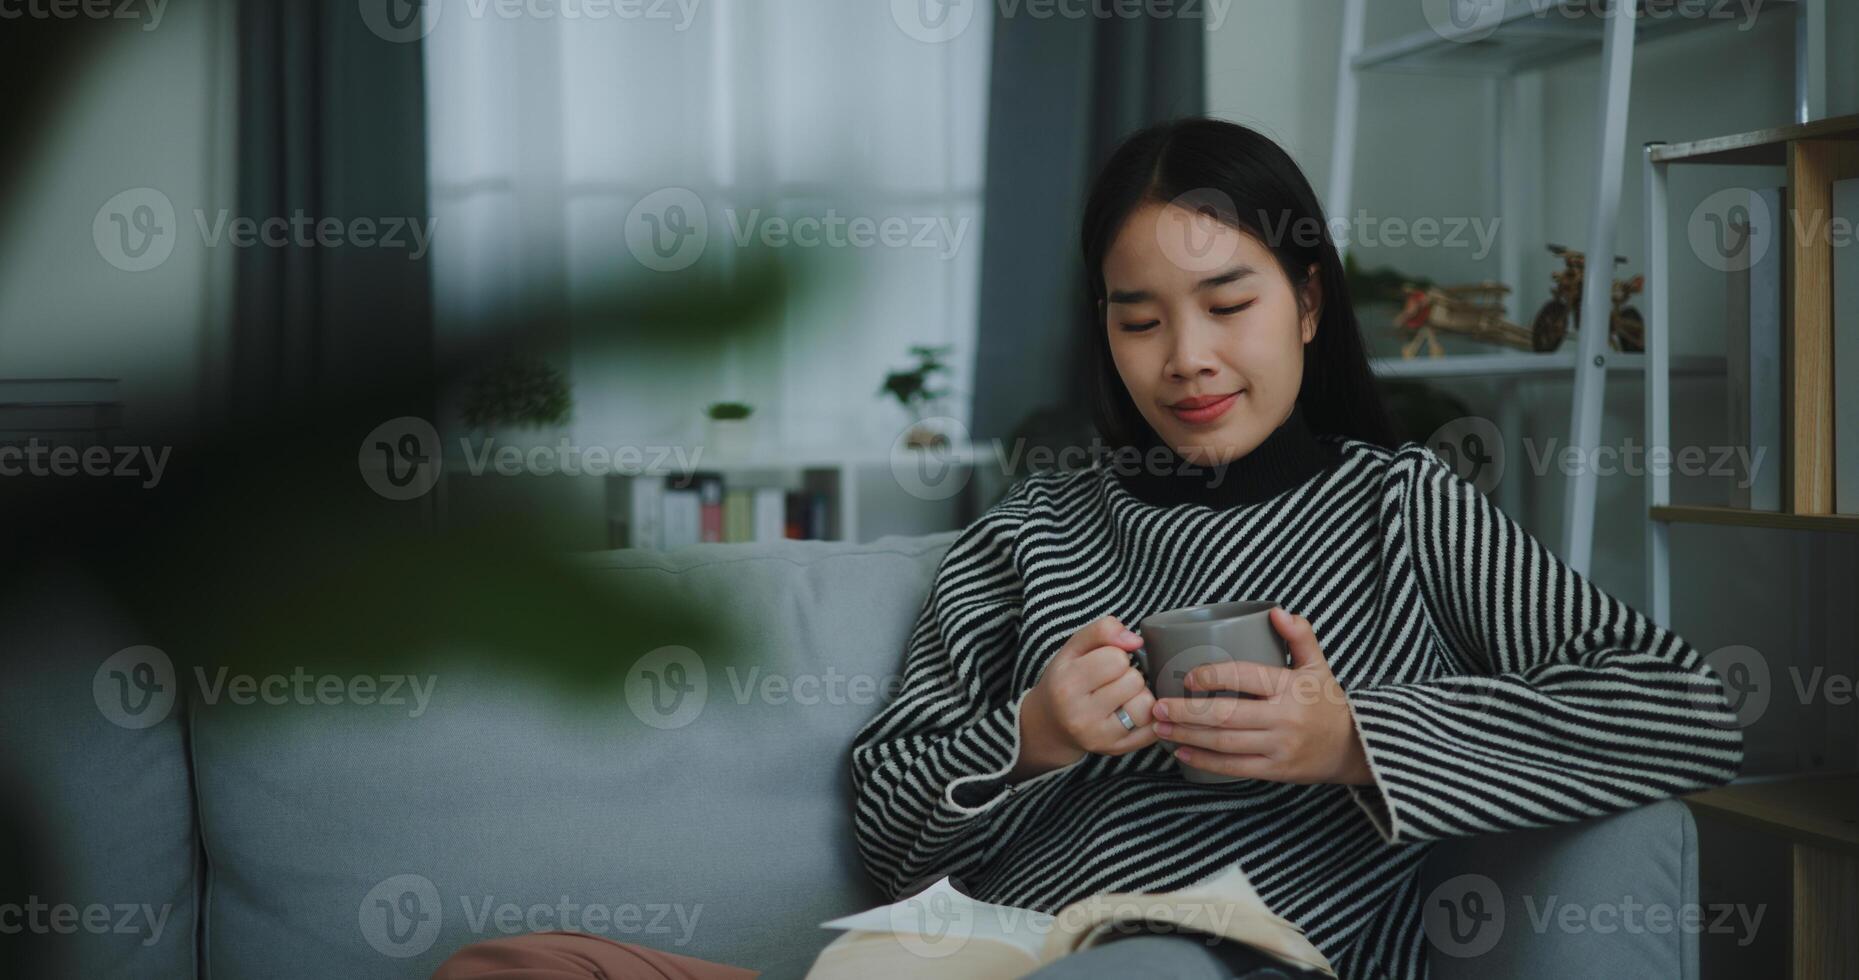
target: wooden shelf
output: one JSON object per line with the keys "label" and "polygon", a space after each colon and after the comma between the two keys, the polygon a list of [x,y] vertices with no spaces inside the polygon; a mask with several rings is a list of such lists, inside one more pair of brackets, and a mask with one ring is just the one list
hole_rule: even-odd
{"label": "wooden shelf", "polygon": [[1830,773],[1751,778],[1681,797],[1688,804],[1704,812],[1721,816],[1804,843],[1830,850],[1859,854],[1859,772]]}
{"label": "wooden shelf", "polygon": [[1793,980],[1844,980],[1859,975],[1859,935],[1852,927],[1859,918],[1859,773],[1848,771],[1739,779],[1728,785],[1679,797],[1700,816],[1714,817],[1780,838],[1789,844],[1792,925],[1789,977]]}
{"label": "wooden shelf", "polygon": [[[1466,27],[1420,30],[1365,49],[1350,62],[1356,70],[1444,75],[1507,76],[1600,52],[1608,18],[1595,15],[1582,0],[1510,0],[1495,22],[1480,20]],[[1712,26],[1725,18],[1668,15],[1655,17],[1642,15],[1634,30],[1640,42]],[[1770,0],[1763,12],[1782,11],[1794,15],[1795,0]]]}
{"label": "wooden shelf", "polygon": [[1674,505],[1653,507],[1650,514],[1651,520],[1669,523],[1683,523],[1772,528],[1778,529],[1859,533],[1859,515],[1829,514],[1798,514],[1713,506]]}
{"label": "wooden shelf", "polygon": [[1859,114],[1854,114],[1724,136],[1652,146],[1647,153],[1653,162],[1678,162],[1729,165],[1763,165],[1782,166],[1788,163],[1788,143],[1797,140],[1859,140]]}

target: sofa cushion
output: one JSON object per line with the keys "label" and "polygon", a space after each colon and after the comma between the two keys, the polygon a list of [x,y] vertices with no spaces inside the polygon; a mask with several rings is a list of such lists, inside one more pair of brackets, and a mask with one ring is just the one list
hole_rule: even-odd
{"label": "sofa cushion", "polygon": [[[588,557],[595,574],[613,590],[660,590],[701,602],[746,641],[741,650],[654,647],[616,690],[573,704],[539,680],[440,659],[431,665],[423,708],[407,687],[401,705],[346,703],[212,704],[194,711],[193,737],[209,882],[205,952],[212,977],[425,977],[452,952],[472,941],[532,931],[571,929],[782,976],[800,976],[831,935],[817,923],[879,902],[859,863],[850,825],[848,755],[853,736],[895,687],[911,629],[954,531],[856,544],[808,541],[696,546],[665,554],[627,549]],[[615,656],[637,656],[624,620],[612,626]]]}
{"label": "sofa cushion", "polygon": [[13,671],[0,691],[0,777],[9,790],[0,806],[0,831],[9,850],[4,903],[18,907],[5,923],[26,931],[6,936],[8,975],[86,978],[194,977],[198,852],[178,685],[171,663],[101,585],[71,564],[30,570],[10,569],[16,577],[0,593],[0,647]]}
{"label": "sofa cushion", "polygon": [[1695,821],[1684,802],[1667,799],[1612,815],[1563,825],[1443,841],[1429,852],[1418,877],[1429,943],[1430,974],[1438,980],[1502,977],[1529,980],[1589,976],[1656,977],[1692,980],[1699,976],[1697,930],[1711,921],[1699,918]]}

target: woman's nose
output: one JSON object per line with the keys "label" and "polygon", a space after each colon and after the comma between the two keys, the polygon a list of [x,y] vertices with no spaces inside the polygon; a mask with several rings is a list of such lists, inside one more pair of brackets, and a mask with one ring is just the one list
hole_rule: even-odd
{"label": "woman's nose", "polygon": [[1174,345],[1170,355],[1170,370],[1173,375],[1184,378],[1191,377],[1215,369],[1218,365],[1212,340],[1204,331],[1191,326],[1174,331]]}

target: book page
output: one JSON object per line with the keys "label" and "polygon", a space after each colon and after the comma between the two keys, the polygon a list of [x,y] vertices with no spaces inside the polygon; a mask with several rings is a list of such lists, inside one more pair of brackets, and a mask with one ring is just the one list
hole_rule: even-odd
{"label": "book page", "polygon": [[962,894],[946,875],[921,892],[885,906],[824,922],[821,927],[891,933],[905,938],[904,943],[933,958],[939,946],[951,947],[974,942],[997,942],[1022,951],[1030,964],[1036,962],[1051,929],[1052,916],[1043,912],[984,902]]}
{"label": "book page", "polygon": [[1114,933],[1138,931],[1129,927],[1142,922],[1161,923],[1241,942],[1292,965],[1314,968],[1333,978],[1336,974],[1331,964],[1295,924],[1272,912],[1236,863],[1205,880],[1168,893],[1111,893],[1093,896],[1068,905],[1058,913],[1039,959],[1046,963],[1110,939]]}
{"label": "book page", "polygon": [[1335,978],[1335,969],[1295,924],[1273,913],[1236,863],[1201,881],[1168,893],[1103,893],[1068,905],[1056,915],[980,901],[958,891],[947,876],[914,895],[891,904],[821,923],[823,928],[850,930],[823,949],[805,980],[862,980],[874,976],[892,980],[935,980],[961,978],[980,980],[1016,980],[1044,964],[1111,939],[1114,934],[1140,931],[1130,926],[1142,922],[1164,924],[1241,942],[1289,964],[1314,969]]}

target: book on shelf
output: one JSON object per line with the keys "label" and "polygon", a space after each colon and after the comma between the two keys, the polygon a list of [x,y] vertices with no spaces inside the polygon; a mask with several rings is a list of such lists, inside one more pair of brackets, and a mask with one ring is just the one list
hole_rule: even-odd
{"label": "book on shelf", "polygon": [[[708,541],[720,539],[720,512],[716,518],[717,532],[714,538],[710,536],[711,512],[713,506],[720,511],[721,475],[710,471],[686,471],[665,476],[661,548],[673,550]],[[711,504],[712,496],[719,502]]]}
{"label": "book on shelf", "polygon": [[808,537],[814,539],[824,539],[828,537],[829,518],[827,511],[827,495],[821,491],[812,491],[808,498],[809,510]]}
{"label": "book on shelf", "polygon": [[1271,911],[1237,863],[1194,884],[1167,892],[1099,894],[1071,903],[1055,915],[980,901],[961,892],[946,876],[914,895],[891,904],[822,923],[823,928],[846,930],[819,953],[804,980],[835,980],[960,978],[964,980],[1016,980],[1064,957],[1123,935],[1169,931],[1212,941],[1213,936],[1245,944],[1282,963],[1315,976],[1336,977],[1334,967],[1295,924]]}
{"label": "book on shelf", "polygon": [[794,539],[806,539],[807,509],[800,495],[795,493],[788,493],[785,498],[785,536]]}
{"label": "book on shelf", "polygon": [[797,490],[786,493],[786,536],[790,538],[818,540],[829,539],[828,508],[827,493],[817,490]]}
{"label": "book on shelf", "polygon": [[753,540],[760,542],[780,540],[786,537],[786,518],[785,511],[787,491],[779,486],[761,486],[754,488]]}
{"label": "book on shelf", "polygon": [[1782,333],[1784,328],[1787,237],[1784,188],[1753,188],[1746,214],[1757,216],[1743,226],[1725,230],[1732,250],[1726,257],[1726,387],[1730,444],[1748,447],[1750,460],[1759,460],[1752,473],[1740,474],[1730,487],[1729,507],[1780,512],[1782,492],[1784,403],[1782,385]]}
{"label": "book on shelf", "polygon": [[[1859,242],[1850,242],[1832,249],[1833,371],[1835,512],[1859,516]],[[1842,223],[1835,227],[1859,228],[1859,177],[1833,181],[1832,221]]]}
{"label": "book on shelf", "polygon": [[723,541],[723,529],[722,500],[724,487],[722,474],[711,472],[699,472],[693,476],[699,493],[700,542],[717,543]]}
{"label": "book on shelf", "polygon": [[642,474],[636,476],[612,478],[608,482],[609,493],[610,547],[632,547],[659,550],[663,548],[665,476],[655,474]]}
{"label": "book on shelf", "polygon": [[749,526],[751,494],[749,488],[741,487],[726,487],[723,496],[723,542],[743,542],[751,539]]}

